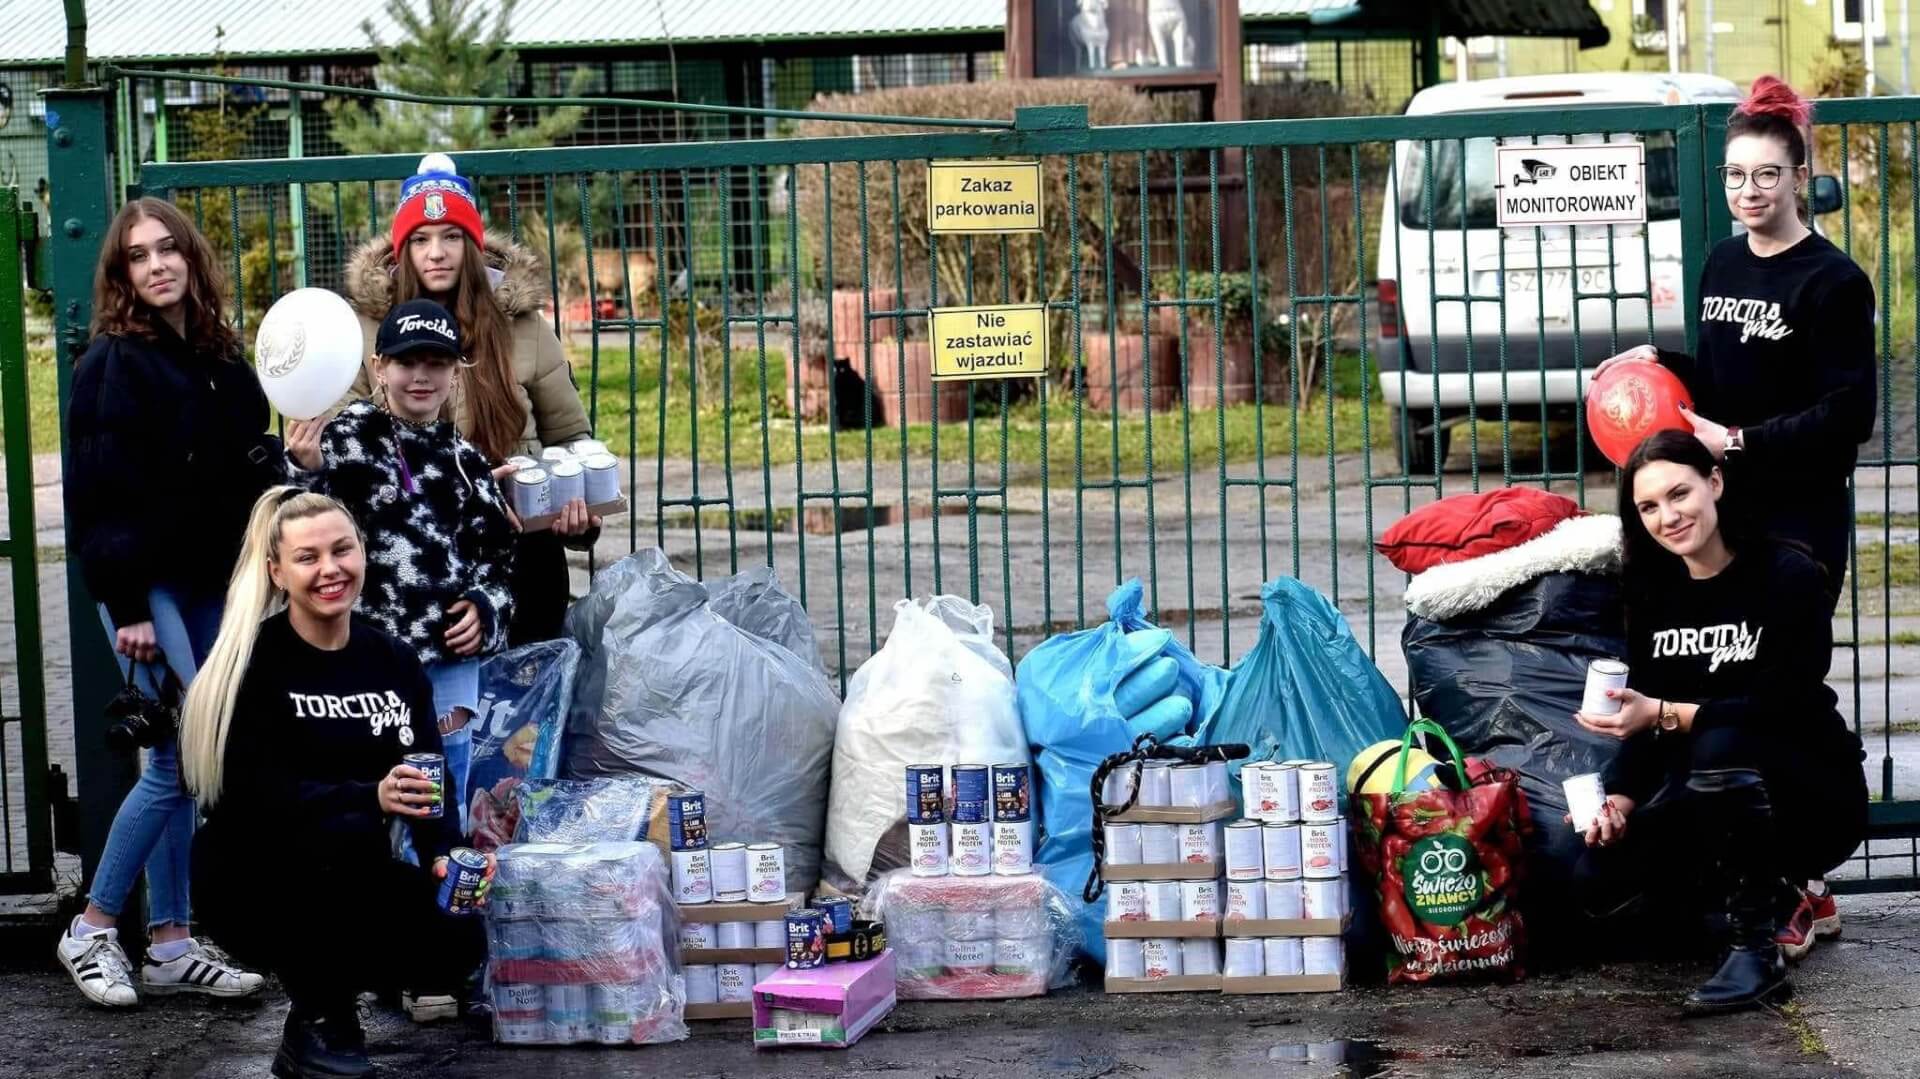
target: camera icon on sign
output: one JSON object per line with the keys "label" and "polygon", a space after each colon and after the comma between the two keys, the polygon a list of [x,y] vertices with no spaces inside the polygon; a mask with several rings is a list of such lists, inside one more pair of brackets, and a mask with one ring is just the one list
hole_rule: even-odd
{"label": "camera icon on sign", "polygon": [[1514,185],[1536,184],[1542,180],[1550,179],[1556,175],[1556,168],[1549,163],[1535,159],[1521,159],[1522,172],[1516,174],[1513,181]]}

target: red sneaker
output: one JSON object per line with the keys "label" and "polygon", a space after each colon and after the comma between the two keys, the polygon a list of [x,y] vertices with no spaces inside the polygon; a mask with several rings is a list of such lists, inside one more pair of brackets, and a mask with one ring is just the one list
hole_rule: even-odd
{"label": "red sneaker", "polygon": [[1841,930],[1838,912],[1831,892],[1817,897],[1802,889],[1799,901],[1776,935],[1776,942],[1789,960],[1798,961],[1808,954],[1820,937],[1834,938],[1840,935]]}

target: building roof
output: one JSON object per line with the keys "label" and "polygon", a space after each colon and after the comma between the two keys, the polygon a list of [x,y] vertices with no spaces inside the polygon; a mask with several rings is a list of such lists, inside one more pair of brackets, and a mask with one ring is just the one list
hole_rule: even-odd
{"label": "building roof", "polygon": [[[519,48],[733,42],[786,41],[991,34],[1003,31],[1007,0],[824,0],[811,4],[757,0],[519,0],[510,40]],[[89,56],[97,60],[146,61],[210,58],[219,47],[230,59],[369,54],[363,22],[385,41],[397,36],[383,0],[326,0],[316,18],[316,0],[91,0],[87,3]],[[1433,0],[1443,9],[1442,30],[1448,33],[1574,33],[1547,25],[1568,21],[1600,24],[1585,3],[1544,5],[1523,0]],[[1424,23],[1427,0],[1241,0],[1242,20],[1409,27],[1413,13]],[[0,0],[0,24],[9,28],[0,44],[0,65],[55,64],[65,55],[64,7],[52,0]]]}

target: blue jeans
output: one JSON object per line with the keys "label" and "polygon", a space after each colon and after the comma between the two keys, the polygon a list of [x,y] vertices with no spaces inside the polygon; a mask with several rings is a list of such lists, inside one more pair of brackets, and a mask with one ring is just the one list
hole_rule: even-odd
{"label": "blue jeans", "polygon": [[[143,772],[116,814],[88,897],[104,913],[119,918],[141,870],[147,875],[149,926],[190,924],[189,865],[198,807],[181,785],[176,741],[170,736],[148,751]],[[155,588],[148,598],[158,649],[182,687],[189,683],[211,648],[217,634],[222,605],[220,596],[198,596],[167,588]],[[141,665],[135,677],[146,691],[159,697],[163,676],[158,665]],[[103,604],[99,615],[111,642],[117,629]],[[118,659],[124,676],[132,662],[122,655]]]}

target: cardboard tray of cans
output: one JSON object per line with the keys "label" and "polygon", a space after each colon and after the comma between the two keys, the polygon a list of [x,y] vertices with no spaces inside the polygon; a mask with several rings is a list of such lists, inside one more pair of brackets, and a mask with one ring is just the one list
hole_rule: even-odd
{"label": "cardboard tray of cans", "polygon": [[1294,975],[1243,977],[1222,977],[1216,979],[1223,994],[1238,994],[1243,995],[1264,994],[1312,993],[1338,992],[1344,990],[1344,976],[1338,973],[1321,975]]}
{"label": "cardboard tray of cans", "polygon": [[765,903],[732,902],[722,903],[675,904],[679,919],[683,922],[716,923],[749,922],[783,919],[789,910],[799,905],[801,895],[790,892],[787,898],[779,902]]}
{"label": "cardboard tray of cans", "polygon": [[1224,862],[1217,860],[1204,862],[1189,862],[1143,865],[1118,865],[1102,864],[1101,876],[1104,881],[1115,882],[1140,881],[1183,881],[1222,878],[1224,871]]}
{"label": "cardboard tray of cans", "polygon": [[[1350,914],[1341,918],[1301,919],[1227,919],[1220,924],[1220,936],[1225,937],[1265,938],[1270,937],[1312,937],[1343,936],[1350,924]],[[1174,934],[1149,934],[1171,936]],[[1109,927],[1117,923],[1108,923]]]}
{"label": "cardboard tray of cans", "polygon": [[1135,920],[1119,921],[1109,920],[1104,923],[1104,933],[1107,938],[1130,939],[1168,938],[1173,939],[1200,939],[1217,938],[1221,936],[1221,923],[1216,920]]}
{"label": "cardboard tray of cans", "polygon": [[1121,814],[1102,817],[1101,823],[1159,823],[1190,824],[1205,823],[1232,818],[1239,815],[1239,808],[1231,799],[1202,807],[1168,806],[1144,807],[1136,805]]}
{"label": "cardboard tray of cans", "polygon": [[[589,514],[602,517],[620,516],[630,512],[630,505],[623,495],[611,501],[588,505]],[[526,532],[548,531],[559,518],[558,512],[523,518],[521,522],[521,531]]]}
{"label": "cardboard tray of cans", "polygon": [[684,1019],[691,1020],[752,1019],[754,1012],[754,1005],[752,1000],[737,1002],[700,1004],[689,1003],[684,1006]]}
{"label": "cardboard tray of cans", "polygon": [[1128,978],[1106,977],[1104,983],[1105,992],[1112,994],[1123,993],[1211,992],[1221,992],[1223,979],[1218,975],[1182,975],[1159,978]]}
{"label": "cardboard tray of cans", "polygon": [[[796,906],[799,897],[796,892],[780,903],[727,903],[677,904],[676,909],[681,922],[716,923],[784,920],[786,912]],[[745,964],[784,963],[788,955],[783,946],[771,948],[699,949],[680,948],[681,964]],[[736,1003],[687,1005],[687,1018],[734,1018],[751,1016],[751,1001]],[[695,1010],[734,1009],[723,1013],[700,1015]]]}

